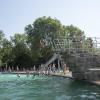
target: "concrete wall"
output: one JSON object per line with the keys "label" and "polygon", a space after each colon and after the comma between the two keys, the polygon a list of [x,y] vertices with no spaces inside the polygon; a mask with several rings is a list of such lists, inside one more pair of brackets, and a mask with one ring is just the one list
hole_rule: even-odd
{"label": "concrete wall", "polygon": [[[99,71],[100,67],[100,56],[91,54],[85,52],[85,53],[81,51],[81,53],[77,52],[70,52],[72,53],[67,52],[64,54],[64,58],[66,63],[70,68],[72,71],[72,76],[75,78],[79,79],[83,79],[91,81],[96,81],[100,80],[100,69]],[[92,69],[94,70],[91,70]]]}

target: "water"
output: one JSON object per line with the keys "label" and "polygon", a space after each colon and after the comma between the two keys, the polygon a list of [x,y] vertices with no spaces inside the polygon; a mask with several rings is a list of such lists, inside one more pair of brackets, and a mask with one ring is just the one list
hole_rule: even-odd
{"label": "water", "polygon": [[93,85],[87,84],[89,83],[84,83],[82,82],[69,79],[61,77],[57,77],[39,76],[32,76],[32,75],[27,77],[26,75],[22,75],[19,77],[18,78],[16,74],[0,74],[0,100],[100,100],[100,87]]}

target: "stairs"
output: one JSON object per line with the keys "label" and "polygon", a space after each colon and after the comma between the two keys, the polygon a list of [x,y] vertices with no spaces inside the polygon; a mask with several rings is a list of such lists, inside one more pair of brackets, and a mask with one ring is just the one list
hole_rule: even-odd
{"label": "stairs", "polygon": [[52,57],[52,58],[47,61],[44,65],[46,67],[51,63],[54,61],[59,58],[59,54],[57,54],[55,53]]}

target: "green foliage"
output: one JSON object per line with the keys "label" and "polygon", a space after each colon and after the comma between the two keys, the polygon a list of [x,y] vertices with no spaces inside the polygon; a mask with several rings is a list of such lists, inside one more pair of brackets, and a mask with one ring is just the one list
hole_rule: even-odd
{"label": "green foliage", "polygon": [[27,40],[27,35],[25,34],[16,34],[12,37],[11,38],[13,44],[12,55],[12,57],[13,59],[11,63],[9,64],[13,64],[13,66],[27,67],[32,66],[32,58],[30,48],[28,47]]}
{"label": "green foliage", "polygon": [[2,43],[2,50],[1,48],[2,52],[2,61],[3,65],[9,64],[8,63],[9,59],[10,59],[12,48],[12,43],[6,39],[4,39]]}
{"label": "green foliage", "polygon": [[40,50],[39,61],[40,63],[44,63],[48,61],[50,58],[51,56],[52,58],[53,52],[51,48],[52,47],[47,46],[45,47]]}
{"label": "green foliage", "polygon": [[[68,43],[66,43],[66,47],[67,47],[69,42],[71,43],[72,48],[89,48],[87,47],[93,48],[93,43],[92,39],[85,39],[85,37],[84,32],[77,27],[73,26],[74,25],[66,26],[62,25],[60,21],[55,18],[56,19],[54,19],[50,17],[44,17],[46,16],[38,18],[32,23],[34,24],[30,24],[25,27],[25,32],[26,33],[22,34],[17,33],[8,40],[6,39],[3,32],[1,30],[0,33],[0,66],[14,66],[14,67],[18,66],[21,68],[25,67],[27,68],[31,67],[35,64],[36,65],[43,63],[44,63],[52,56],[54,52],[53,53],[52,46],[53,44],[55,39],[61,39],[61,37],[64,37],[69,39]],[[84,47],[82,43],[84,38]],[[62,43],[66,41],[62,40],[61,40]],[[51,44],[52,42],[52,45]]]}
{"label": "green foliage", "polygon": [[9,57],[10,49],[10,45],[11,45],[9,41],[4,37],[4,35],[3,31],[0,31],[0,66],[1,66],[6,63]]}
{"label": "green foliage", "polygon": [[0,30],[0,49],[2,47],[2,43],[4,38],[4,34],[2,30]]}
{"label": "green foliage", "polygon": [[74,48],[82,48],[82,44],[84,37],[85,39],[84,31],[81,31],[79,28],[72,25],[68,26],[65,27],[65,28],[67,32],[67,36],[69,39],[71,43],[71,46]]}
{"label": "green foliage", "polygon": [[68,34],[68,37],[71,38],[77,38],[80,37],[78,38],[84,37],[84,31],[81,31],[79,28],[72,25],[68,26],[65,27],[65,28]]}
{"label": "green foliage", "polygon": [[[33,53],[32,52],[33,59],[34,57],[37,63],[41,63],[45,62],[47,58],[49,58],[52,54],[53,51],[52,50],[50,44],[49,46],[50,41],[53,41],[57,36],[58,35],[60,34],[62,30],[62,26],[59,20],[55,19],[53,19],[50,17],[41,17],[37,19],[36,19],[34,23],[31,25],[27,25],[25,28],[25,33],[27,33],[28,37],[28,42],[30,45],[30,47]],[[47,54],[45,52],[46,50]],[[41,59],[43,60],[40,60]]]}
{"label": "green foliage", "polygon": [[11,36],[11,40],[14,45],[21,44],[26,44],[27,40],[27,35],[26,34],[22,34],[16,33],[12,38]]}
{"label": "green foliage", "polygon": [[41,17],[37,19],[36,19],[34,23],[33,22],[34,30],[35,34],[39,34],[41,37],[42,38],[47,39],[48,37],[51,38],[55,38],[56,36],[60,31],[62,25],[61,25],[60,21],[56,19],[52,19],[51,17]]}

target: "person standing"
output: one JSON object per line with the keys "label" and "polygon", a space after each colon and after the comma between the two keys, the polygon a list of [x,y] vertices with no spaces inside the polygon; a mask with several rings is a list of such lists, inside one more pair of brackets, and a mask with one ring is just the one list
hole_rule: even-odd
{"label": "person standing", "polygon": [[53,71],[55,75],[56,68],[54,63],[52,67],[53,67]]}
{"label": "person standing", "polygon": [[66,63],[65,65],[64,63],[63,68],[64,75],[66,75],[67,67]]}

